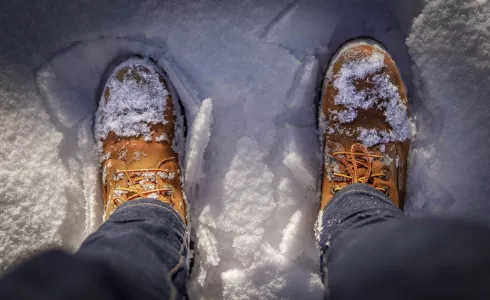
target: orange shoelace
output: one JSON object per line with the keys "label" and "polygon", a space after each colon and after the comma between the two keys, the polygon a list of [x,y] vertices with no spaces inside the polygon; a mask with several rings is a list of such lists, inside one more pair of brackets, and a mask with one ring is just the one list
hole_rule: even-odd
{"label": "orange shoelace", "polygon": [[[374,159],[383,159],[383,156],[371,154],[364,145],[357,143],[351,146],[350,152],[333,152],[330,156],[339,161],[344,165],[348,174],[334,172],[333,175],[341,178],[345,181],[351,184],[356,183],[370,184],[370,179],[382,177],[386,177],[385,172],[376,173],[372,173],[372,163]],[[338,186],[334,186],[332,189],[333,194],[341,190],[342,188]],[[378,190],[387,193],[388,191],[387,187],[374,187]],[[360,170],[365,168],[366,172],[361,177]]]}
{"label": "orange shoelace", "polygon": [[[116,176],[123,174],[127,182],[127,187],[116,187],[114,191],[124,191],[126,200],[123,197],[117,196],[113,199],[115,205],[118,206],[125,202],[141,198],[146,198],[150,195],[156,193],[159,197],[162,196],[169,199],[173,192],[173,187],[169,184],[162,188],[144,189],[138,188],[138,183],[141,187],[141,181],[145,181],[145,183],[155,186],[159,185],[157,179],[159,176],[162,180],[173,179],[172,173],[167,170],[158,168],[150,168],[146,169],[116,170],[114,174]],[[168,158],[164,162],[176,159],[174,158]],[[154,177],[154,181],[150,179]],[[121,178],[116,181],[122,180]]]}

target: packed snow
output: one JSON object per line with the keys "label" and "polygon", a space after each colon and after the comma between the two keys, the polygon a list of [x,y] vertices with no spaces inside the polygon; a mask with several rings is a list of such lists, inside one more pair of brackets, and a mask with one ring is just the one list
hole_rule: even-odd
{"label": "packed snow", "polygon": [[195,249],[189,288],[194,299],[320,299],[324,290],[319,275],[319,255],[315,242],[313,227],[318,214],[319,200],[317,187],[322,156],[316,127],[318,95],[328,60],[341,44],[352,37],[371,36],[382,42],[397,62],[408,90],[408,102],[418,130],[411,151],[407,206],[409,214],[448,214],[488,221],[490,202],[485,199],[490,190],[484,179],[490,175],[489,145],[490,109],[487,104],[490,88],[486,82],[490,71],[490,7],[486,1],[431,0],[425,1],[366,0],[232,1],[169,1],[164,4],[149,0],[119,3],[100,1],[52,1],[40,7],[27,0],[2,2],[4,14],[0,14],[0,127],[0,176],[2,180],[0,208],[0,268],[4,270],[40,251],[54,247],[75,251],[86,236],[100,225],[102,214],[99,171],[93,127],[101,83],[107,69],[116,58],[137,54],[150,58],[164,69],[183,103],[188,127],[184,173]]}

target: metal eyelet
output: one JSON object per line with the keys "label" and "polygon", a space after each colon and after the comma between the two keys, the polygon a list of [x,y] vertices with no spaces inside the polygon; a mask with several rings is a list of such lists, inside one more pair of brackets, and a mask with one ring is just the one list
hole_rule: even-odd
{"label": "metal eyelet", "polygon": [[389,179],[389,175],[386,173],[385,173],[379,177],[381,180],[386,181]]}
{"label": "metal eyelet", "polygon": [[121,204],[121,199],[117,198],[116,197],[113,201],[115,206],[117,207],[118,206]]}

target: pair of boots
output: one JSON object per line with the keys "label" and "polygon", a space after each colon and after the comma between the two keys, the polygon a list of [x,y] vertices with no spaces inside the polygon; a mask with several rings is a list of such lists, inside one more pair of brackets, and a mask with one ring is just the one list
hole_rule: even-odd
{"label": "pair of boots", "polygon": [[[396,65],[386,50],[375,42],[366,40],[360,40],[346,43],[332,59],[325,79],[319,111],[319,125],[324,157],[320,210],[324,208],[338,191],[350,184],[358,183],[367,184],[386,194],[399,208],[403,206],[410,126],[408,112],[406,91]],[[119,65],[107,81],[100,103],[96,118],[95,133],[101,155],[104,210],[104,221],[121,203],[142,198],[154,198],[171,205],[185,222],[187,222],[187,209],[182,187],[181,170],[179,164],[183,140],[183,116],[178,101],[170,91],[172,87],[165,81],[163,71],[148,60],[133,58]]]}

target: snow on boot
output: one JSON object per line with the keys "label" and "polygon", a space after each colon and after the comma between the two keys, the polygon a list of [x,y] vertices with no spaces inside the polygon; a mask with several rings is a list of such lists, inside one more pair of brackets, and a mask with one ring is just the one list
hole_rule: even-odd
{"label": "snow on boot", "polygon": [[399,72],[390,55],[376,42],[368,40],[355,40],[344,45],[331,60],[326,76],[323,89],[319,115],[320,137],[322,141],[324,157],[321,208],[323,209],[338,191],[350,184],[357,183],[369,184],[390,197],[399,208],[403,206],[410,126],[408,112],[406,91]]}
{"label": "snow on boot", "polygon": [[100,102],[95,121],[95,135],[101,156],[102,172],[102,184],[104,207],[104,221],[108,218],[116,207],[128,201],[144,198],[154,198],[171,205],[186,223],[186,204],[181,186],[182,182],[178,156],[183,154],[183,116],[176,96],[170,92],[169,87],[160,68],[148,60],[136,58],[132,58],[117,67],[107,81]]}

